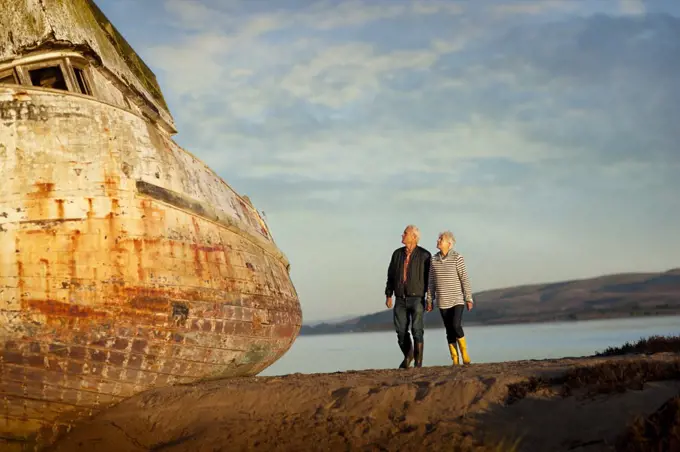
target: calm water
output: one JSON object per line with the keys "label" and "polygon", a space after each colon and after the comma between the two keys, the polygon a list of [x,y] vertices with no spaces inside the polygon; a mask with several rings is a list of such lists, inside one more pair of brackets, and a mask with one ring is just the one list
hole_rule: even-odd
{"label": "calm water", "polygon": [[[651,317],[557,323],[492,326],[464,326],[470,356],[473,362],[497,362],[513,360],[587,356],[610,347],[653,335],[680,335],[680,316],[669,317]],[[396,332],[384,332],[307,336],[300,336],[286,355],[259,375],[266,376],[294,373],[320,373],[352,370],[396,368],[402,358],[396,342]],[[445,330],[441,329],[425,329],[424,366],[447,365],[451,363],[446,343]]]}

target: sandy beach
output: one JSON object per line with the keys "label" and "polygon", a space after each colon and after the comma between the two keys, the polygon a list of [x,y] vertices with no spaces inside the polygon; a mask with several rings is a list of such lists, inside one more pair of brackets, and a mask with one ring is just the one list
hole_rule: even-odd
{"label": "sandy beach", "polygon": [[89,451],[109,452],[166,451],[178,452],[263,450],[292,451],[402,451],[406,450],[531,451],[677,450],[680,427],[680,353],[538,360],[401,370],[379,370],[218,380],[149,391],[119,403],[75,427],[50,450],[62,452]]}

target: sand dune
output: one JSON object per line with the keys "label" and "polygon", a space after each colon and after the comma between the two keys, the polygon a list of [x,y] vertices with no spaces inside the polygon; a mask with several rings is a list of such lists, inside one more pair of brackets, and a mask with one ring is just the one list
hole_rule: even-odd
{"label": "sand dune", "polygon": [[[642,434],[644,422],[635,430],[626,428],[639,418],[652,415],[680,392],[680,353],[658,353],[654,355],[639,355],[514,362],[401,370],[379,370],[208,381],[189,386],[178,386],[149,391],[122,402],[76,427],[54,447],[54,451],[173,451],[352,451],[443,450],[484,451],[488,450],[565,451],[636,450],[634,438]],[[676,413],[670,422],[679,423],[680,417]]]}

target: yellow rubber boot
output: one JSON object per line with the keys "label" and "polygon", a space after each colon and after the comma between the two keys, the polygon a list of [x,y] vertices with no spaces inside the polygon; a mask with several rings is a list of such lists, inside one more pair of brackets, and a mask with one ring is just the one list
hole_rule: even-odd
{"label": "yellow rubber boot", "polygon": [[470,364],[470,359],[467,350],[466,339],[463,337],[457,340],[463,362],[463,364]]}
{"label": "yellow rubber boot", "polygon": [[459,365],[459,359],[457,351],[457,347],[455,343],[450,343],[448,344],[451,357],[452,360],[454,365]]}

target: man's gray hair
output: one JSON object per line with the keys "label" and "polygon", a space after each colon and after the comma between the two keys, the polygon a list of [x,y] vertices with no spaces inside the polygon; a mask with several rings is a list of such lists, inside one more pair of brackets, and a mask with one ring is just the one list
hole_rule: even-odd
{"label": "man's gray hair", "polygon": [[444,231],[439,234],[440,238],[449,242],[451,246],[455,246],[456,240],[454,234],[450,231]]}
{"label": "man's gray hair", "polygon": [[417,226],[413,225],[408,225],[406,228],[406,230],[412,230],[416,238],[416,241],[419,242],[420,238],[420,231]]}

